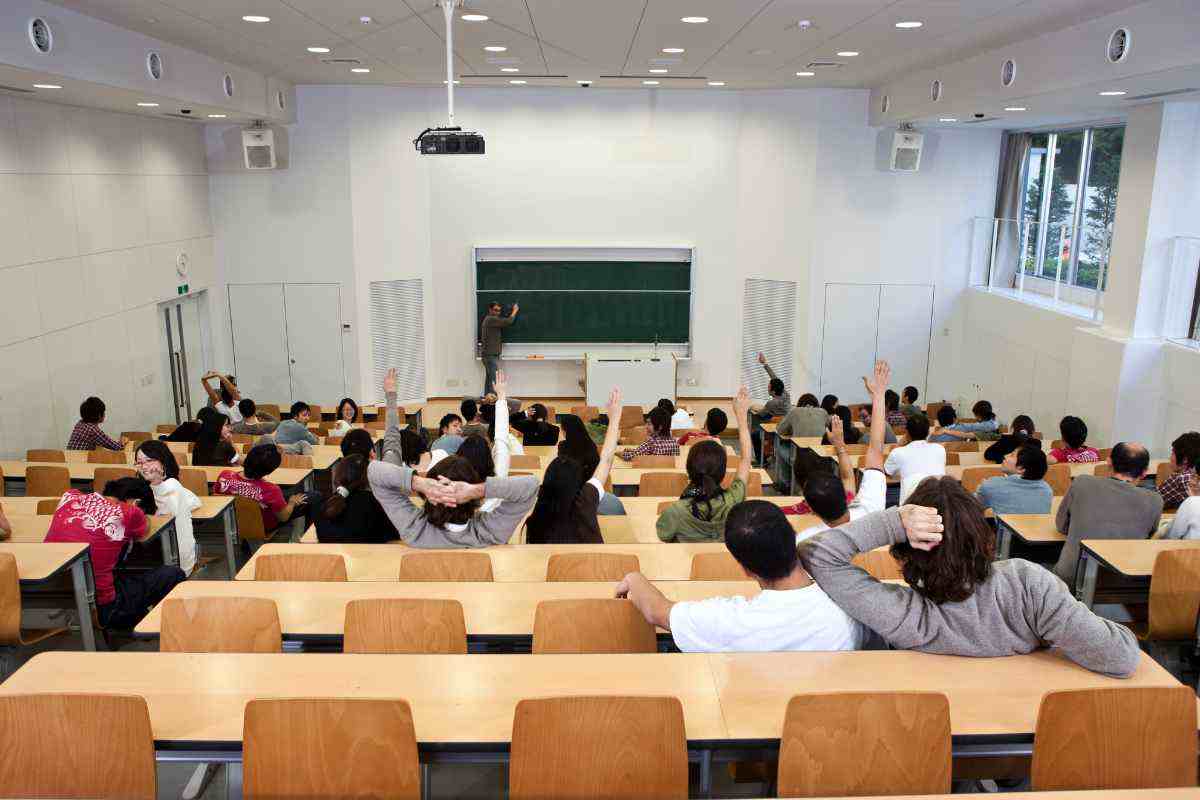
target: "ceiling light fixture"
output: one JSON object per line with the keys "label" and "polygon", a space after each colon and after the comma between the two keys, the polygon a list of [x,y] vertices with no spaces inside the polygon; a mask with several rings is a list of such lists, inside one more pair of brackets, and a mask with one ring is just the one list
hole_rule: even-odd
{"label": "ceiling light fixture", "polygon": [[152,102],[138,102],[137,105],[139,107],[143,107],[147,108],[158,107],[160,103]]}
{"label": "ceiling light fixture", "polygon": [[471,22],[482,22],[490,20],[487,15],[475,13],[462,14],[460,18],[464,21]]}
{"label": "ceiling light fixture", "polygon": [[763,56],[772,54],[773,50],[766,48],[760,48],[749,51],[749,54],[753,56]]}
{"label": "ceiling light fixture", "polygon": [[499,71],[507,73],[515,73],[520,71],[519,68],[513,67],[504,67]]}
{"label": "ceiling light fixture", "polygon": [[1013,106],[1015,107],[1006,107],[1003,109],[1007,112],[1023,112],[1027,110],[1027,107],[1019,107]]}
{"label": "ceiling light fixture", "polygon": [[593,81],[580,79],[576,81],[577,84],[584,85],[590,85]]}
{"label": "ceiling light fixture", "polygon": [[958,122],[957,118],[939,118],[939,122],[945,123],[949,123]]}
{"label": "ceiling light fixture", "polygon": [[807,71],[801,71],[795,73],[797,77],[811,77],[815,76],[815,72]]}
{"label": "ceiling light fixture", "polygon": [[665,54],[681,54],[685,52],[685,48],[675,47],[670,47],[666,48],[663,48],[661,52]]}
{"label": "ceiling light fixture", "polygon": [[652,68],[647,71],[652,74],[664,74],[668,73],[668,70],[664,68]]}
{"label": "ceiling light fixture", "polygon": [[307,48],[308,52],[316,54],[321,54],[330,53],[331,49],[327,47],[321,46],[311,46]]}
{"label": "ceiling light fixture", "polygon": [[714,87],[718,87],[725,86],[727,82],[721,81],[709,81],[707,85]]}
{"label": "ceiling light fixture", "polygon": [[270,17],[261,15],[244,15],[242,18],[243,21],[251,23],[266,23],[270,22]]}
{"label": "ceiling light fixture", "polygon": [[903,21],[895,23],[895,27],[901,29],[915,29],[923,26],[923,22],[919,21]]}
{"label": "ceiling light fixture", "polygon": [[681,18],[681,22],[692,24],[701,24],[709,22],[709,18],[702,16],[686,16]]}
{"label": "ceiling light fixture", "polygon": [[[454,81],[454,85],[458,85],[462,82],[456,79]],[[443,84],[446,85],[448,81],[444,80],[443,79]]]}
{"label": "ceiling light fixture", "polygon": [[36,83],[32,86],[37,89],[61,89],[64,88],[60,85],[54,84]]}
{"label": "ceiling light fixture", "polygon": [[371,72],[371,68],[361,67],[356,67],[351,69],[351,73],[365,74]]}
{"label": "ceiling light fixture", "polygon": [[836,53],[840,57],[855,57],[860,55],[859,51],[850,51],[840,51]]}
{"label": "ceiling light fixture", "polygon": [[488,45],[483,48],[485,51],[490,52],[498,53],[502,52],[506,52],[508,48],[506,46],[492,45]]}
{"label": "ceiling light fixture", "polygon": [[523,85],[527,84],[527,80],[510,80],[509,83],[513,85]]}
{"label": "ceiling light fixture", "polygon": [[1123,96],[1127,94],[1127,91],[1117,90],[1111,91],[1103,91],[1099,92],[1099,95],[1108,97],[1119,96]]}
{"label": "ceiling light fixture", "polygon": [[371,25],[374,21],[372,17],[363,15],[365,16],[361,16],[359,20],[361,24],[366,25]]}
{"label": "ceiling light fixture", "polygon": [[651,86],[655,86],[660,85],[660,81],[654,80],[643,80],[642,83],[644,85]]}

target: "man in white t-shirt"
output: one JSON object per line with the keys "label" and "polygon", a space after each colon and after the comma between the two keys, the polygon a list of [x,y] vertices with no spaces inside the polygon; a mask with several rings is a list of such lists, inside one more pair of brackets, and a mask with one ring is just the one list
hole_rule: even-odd
{"label": "man in white t-shirt", "polygon": [[751,500],[736,504],[727,517],[725,527],[725,544],[749,577],[758,583],[762,591],[752,598],[721,597],[698,601],[671,602],[640,572],[630,573],[618,585],[615,596],[629,599],[650,623],[671,632],[678,648],[683,652],[798,651],[827,651],[860,649],[867,641],[867,630],[838,607],[800,565],[792,529],[780,507],[764,500]]}
{"label": "man in white t-shirt", "polygon": [[928,418],[922,414],[907,417],[906,426],[910,444],[892,450],[883,467],[888,475],[899,473],[901,481],[900,504],[904,504],[909,494],[925,477],[945,475],[946,457],[945,448],[940,444],[928,442],[927,438],[930,426]]}

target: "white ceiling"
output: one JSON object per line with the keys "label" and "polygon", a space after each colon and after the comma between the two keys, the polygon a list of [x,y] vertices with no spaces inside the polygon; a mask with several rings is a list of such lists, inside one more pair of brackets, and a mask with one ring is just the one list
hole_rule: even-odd
{"label": "white ceiling", "polygon": [[[455,22],[456,67],[465,85],[500,84],[519,77],[534,85],[573,85],[577,79],[593,79],[598,86],[640,85],[642,78],[659,80],[663,88],[705,86],[707,80],[726,81],[728,88],[871,87],[911,70],[935,66],[1135,5],[1139,0],[468,0],[465,10],[489,15],[487,23]],[[445,76],[443,11],[431,0],[53,0],[64,7],[298,84],[442,84]],[[841,68],[819,71],[815,78],[796,78],[795,73],[815,59],[845,62]],[[359,59],[371,74],[351,74],[348,66],[322,63],[330,57]],[[245,13],[270,16],[267,25],[242,22]],[[920,30],[899,30],[896,21],[922,20]],[[330,55],[311,55],[305,50],[314,44],[332,48]],[[709,16],[708,24],[684,24],[681,16]],[[489,43],[509,48],[497,56],[482,50]],[[663,56],[664,47],[685,47],[682,56]],[[858,50],[857,58],[837,58],[839,50]],[[650,75],[649,68],[667,66],[667,75]],[[812,29],[800,31],[796,22],[811,19]],[[505,66],[519,67],[520,74],[501,74]],[[650,63],[666,57],[671,63]]]}

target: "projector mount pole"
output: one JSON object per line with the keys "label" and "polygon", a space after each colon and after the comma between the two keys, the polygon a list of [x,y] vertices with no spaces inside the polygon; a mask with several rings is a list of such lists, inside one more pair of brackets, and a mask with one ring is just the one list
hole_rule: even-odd
{"label": "projector mount pole", "polygon": [[454,74],[453,61],[454,57],[453,48],[453,17],[454,9],[460,4],[461,0],[439,0],[439,5],[441,5],[444,13],[446,28],[447,91],[448,103],[448,127],[454,128]]}

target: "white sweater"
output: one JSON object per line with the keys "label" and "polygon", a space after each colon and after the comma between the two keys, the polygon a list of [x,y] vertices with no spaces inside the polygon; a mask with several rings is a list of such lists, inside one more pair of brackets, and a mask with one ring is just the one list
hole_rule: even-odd
{"label": "white sweater", "polygon": [[1175,517],[1163,537],[1170,539],[1200,539],[1200,496],[1192,496],[1185,500],[1179,507]]}

